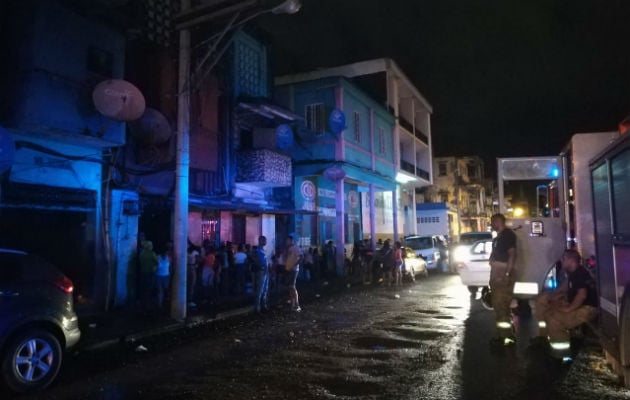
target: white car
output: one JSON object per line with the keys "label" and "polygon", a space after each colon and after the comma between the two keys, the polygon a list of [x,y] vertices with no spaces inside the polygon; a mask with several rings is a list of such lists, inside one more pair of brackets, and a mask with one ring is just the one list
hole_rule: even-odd
{"label": "white car", "polygon": [[492,249],[492,240],[482,240],[474,243],[470,248],[467,253],[463,254],[461,260],[456,264],[462,283],[468,288],[471,293],[476,293],[479,287],[488,287],[490,278],[490,269],[489,260]]}
{"label": "white car", "polygon": [[423,258],[426,262],[428,270],[441,270],[446,273],[447,265],[447,241],[442,235],[424,235],[422,236],[410,236],[405,238],[405,246],[413,249],[416,255]]}
{"label": "white car", "polygon": [[407,247],[402,247],[404,261],[403,266],[404,269],[403,276],[407,276],[411,281],[415,281],[415,276],[420,275],[424,277],[428,276],[428,272],[427,265],[426,261],[421,257],[417,256],[414,250]]}
{"label": "white car", "polygon": [[453,266],[456,267],[458,263],[465,260],[468,256],[469,251],[474,243],[481,240],[490,240],[493,238],[493,234],[490,232],[468,232],[460,234],[458,243],[452,246],[449,252],[450,256],[450,261]]}

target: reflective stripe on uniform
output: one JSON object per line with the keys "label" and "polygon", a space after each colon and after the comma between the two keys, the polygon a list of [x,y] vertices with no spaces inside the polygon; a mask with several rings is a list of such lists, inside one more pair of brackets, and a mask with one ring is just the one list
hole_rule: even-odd
{"label": "reflective stripe on uniform", "polygon": [[515,282],[514,285],[513,293],[517,295],[538,295],[539,291],[538,284],[534,282]]}
{"label": "reflective stripe on uniform", "polygon": [[502,321],[496,323],[497,328],[502,329],[510,329],[512,328],[512,324],[510,322],[506,322]]}
{"label": "reflective stripe on uniform", "polygon": [[552,349],[561,351],[564,350],[569,350],[570,348],[570,342],[564,341],[555,341],[557,342],[550,341],[550,345]]}

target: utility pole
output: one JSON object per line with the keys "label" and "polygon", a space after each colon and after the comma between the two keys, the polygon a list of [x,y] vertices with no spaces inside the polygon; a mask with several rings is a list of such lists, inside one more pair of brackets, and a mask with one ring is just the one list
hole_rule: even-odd
{"label": "utility pole", "polygon": [[[176,156],[174,222],[173,230],[175,271],[171,293],[171,317],[180,321],[185,320],[187,308],[187,268],[189,181],[189,169],[190,159],[189,146],[190,124],[190,94],[197,81],[204,78],[212,69],[229,45],[229,41],[221,50],[217,51],[217,47],[227,32],[265,13],[282,14],[293,14],[299,11],[302,3],[298,0],[286,0],[275,7],[264,9],[237,21],[241,11],[252,9],[258,4],[258,0],[241,0],[237,2],[223,0],[207,2],[191,9],[191,0],[181,0],[181,11],[175,19],[176,27],[179,31],[178,95],[177,141]],[[233,17],[221,33],[212,37],[216,41],[210,47],[198,66],[191,81],[191,28],[200,24],[209,22],[233,13]],[[213,54],[216,58],[201,72],[201,67]]]}
{"label": "utility pole", "polygon": [[[174,223],[174,260],[175,264],[173,285],[172,286],[171,317],[181,321],[186,318],[187,296],[187,267],[188,225],[189,181],[189,159],[190,105],[190,86],[189,82],[191,53],[191,34],[189,28],[179,30],[178,94],[177,142],[176,155]],[[181,0],[181,11],[186,13],[191,7],[191,0]]]}

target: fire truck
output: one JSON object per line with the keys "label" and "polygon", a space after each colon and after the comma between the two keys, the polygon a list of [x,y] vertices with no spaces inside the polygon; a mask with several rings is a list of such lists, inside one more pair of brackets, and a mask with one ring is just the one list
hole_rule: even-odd
{"label": "fire truck", "polygon": [[593,209],[593,240],[597,264],[596,268],[597,274],[600,312],[598,326],[601,340],[607,359],[616,373],[623,377],[626,387],[630,387],[630,134],[625,133],[590,161],[591,192]]}
{"label": "fire truck", "polygon": [[577,248],[585,259],[597,262],[594,271],[597,277],[600,308],[597,328],[608,361],[619,375],[624,377],[626,386],[630,386],[630,135],[617,132],[575,134],[558,156],[540,157],[498,158],[499,209],[508,219],[508,225],[517,235],[517,268],[514,296],[519,299],[532,299],[541,292],[555,288],[561,276],[557,263],[565,248]]}

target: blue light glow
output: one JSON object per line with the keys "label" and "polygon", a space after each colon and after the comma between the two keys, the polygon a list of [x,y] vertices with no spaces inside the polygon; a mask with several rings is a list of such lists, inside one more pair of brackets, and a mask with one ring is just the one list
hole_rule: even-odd
{"label": "blue light glow", "polygon": [[554,178],[558,178],[560,174],[559,168],[554,166],[551,170],[550,172],[550,176]]}

